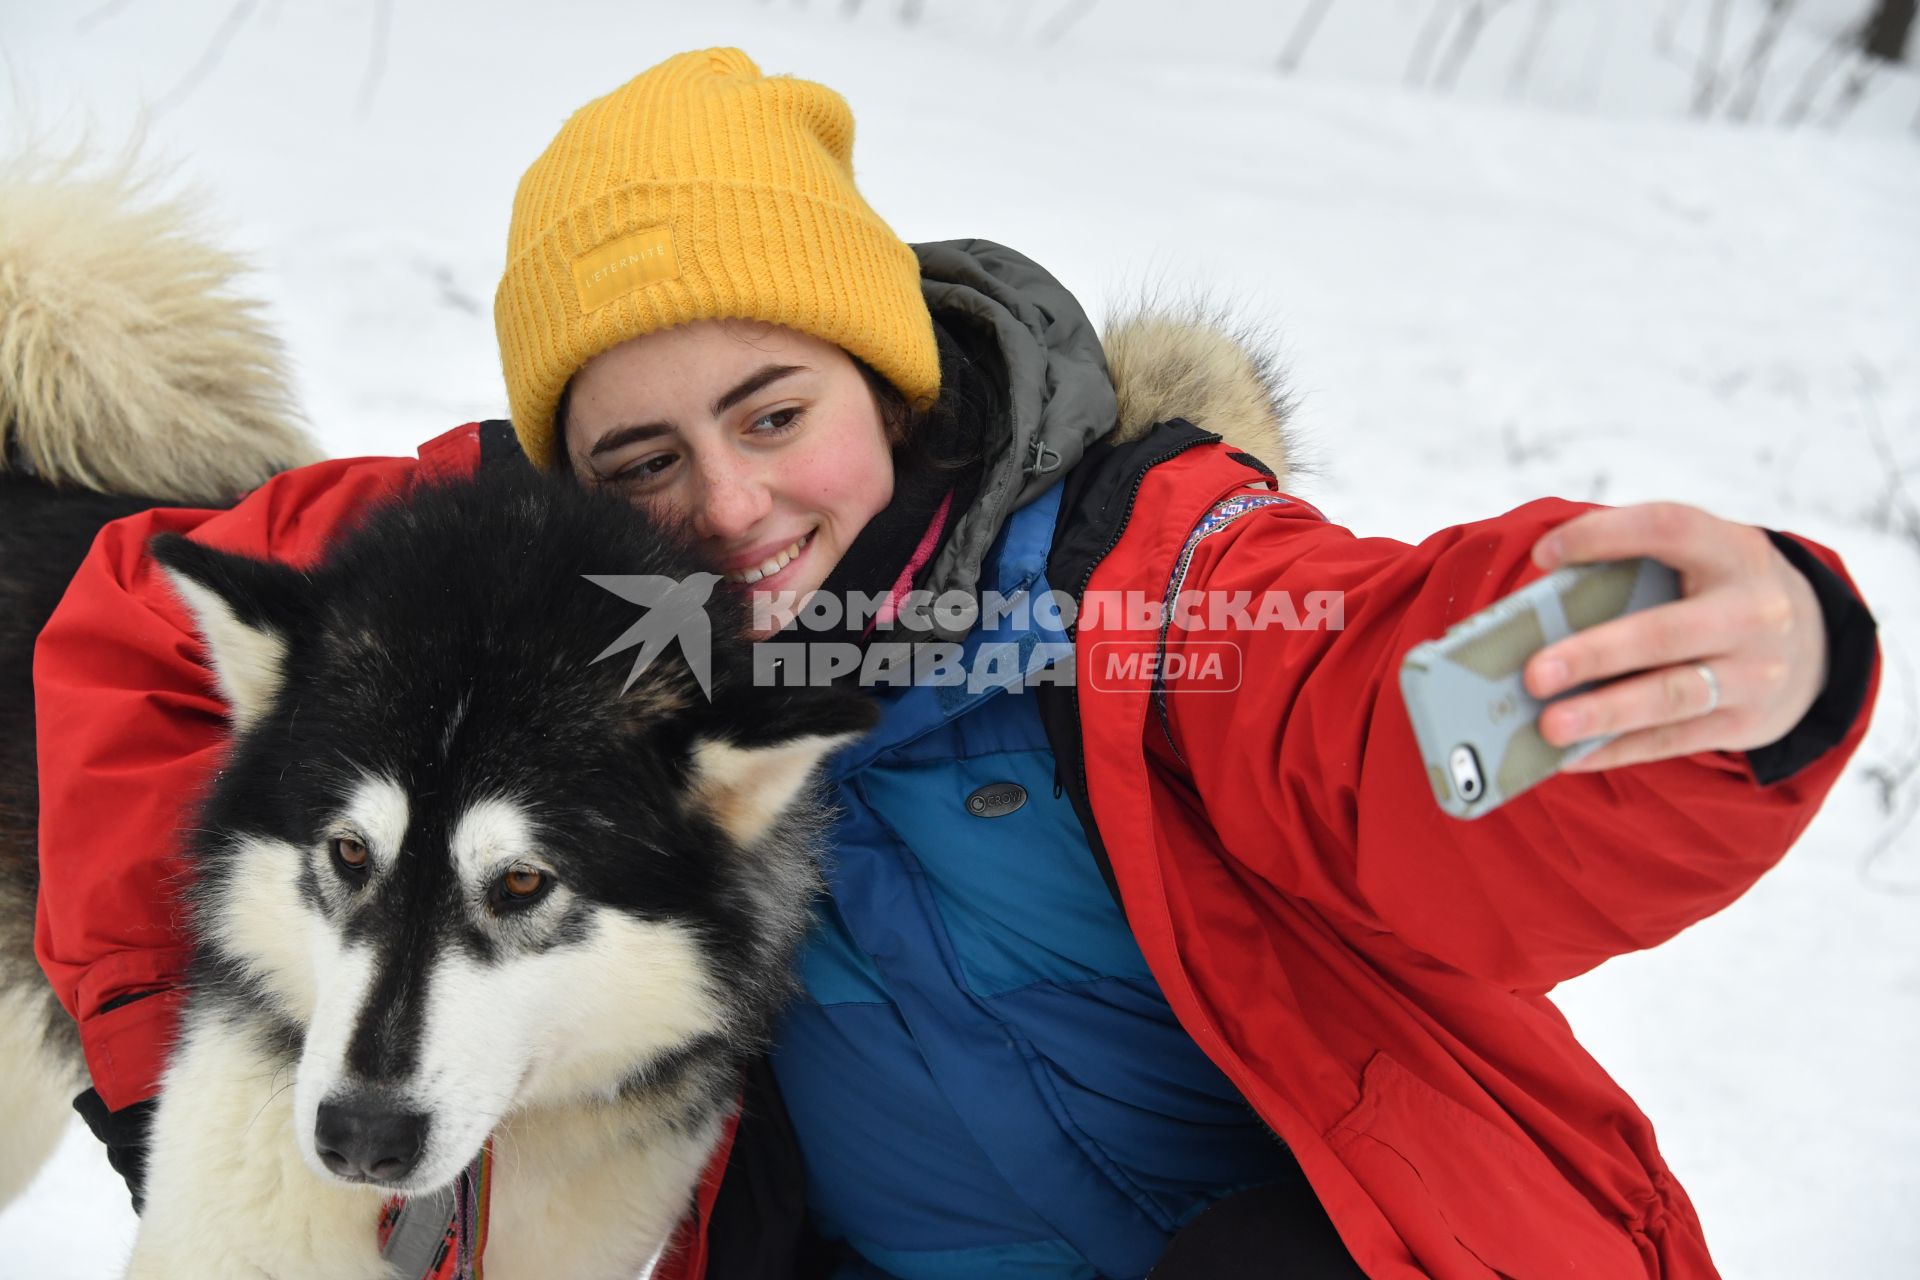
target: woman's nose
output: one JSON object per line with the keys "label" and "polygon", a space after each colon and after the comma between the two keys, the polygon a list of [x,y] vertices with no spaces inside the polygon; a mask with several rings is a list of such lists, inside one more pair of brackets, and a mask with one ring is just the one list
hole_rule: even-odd
{"label": "woman's nose", "polygon": [[695,532],[702,538],[724,541],[746,537],[771,509],[771,498],[765,478],[751,460],[729,454],[702,460],[699,467],[702,483],[694,518]]}

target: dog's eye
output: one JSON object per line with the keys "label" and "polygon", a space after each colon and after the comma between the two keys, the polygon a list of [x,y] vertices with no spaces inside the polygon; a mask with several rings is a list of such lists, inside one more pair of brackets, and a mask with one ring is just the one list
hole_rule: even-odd
{"label": "dog's eye", "polygon": [[529,906],[543,897],[550,887],[551,881],[547,874],[534,868],[514,867],[502,874],[495,883],[489,896],[494,911],[509,911]]}
{"label": "dog's eye", "polygon": [[365,870],[369,861],[369,852],[364,842],[352,837],[333,837],[329,843],[332,855],[338,864],[350,871],[357,872]]}

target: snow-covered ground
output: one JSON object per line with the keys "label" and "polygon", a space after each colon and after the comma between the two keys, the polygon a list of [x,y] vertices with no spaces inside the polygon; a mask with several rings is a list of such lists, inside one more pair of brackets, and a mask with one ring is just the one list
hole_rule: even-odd
{"label": "snow-covered ground", "polygon": [[[1359,0],[1335,7],[1292,78],[1272,70],[1304,3],[930,3],[917,25],[900,21],[897,4],[478,0],[0,1],[5,141],[35,130],[117,146],[144,107],[149,149],[210,195],[225,237],[252,254],[316,431],[334,452],[400,452],[457,422],[504,412],[489,313],[514,180],[571,109],[674,50],[722,42],[846,92],[860,122],[857,168],[870,201],[909,239],[985,235],[1045,262],[1099,312],[1150,292],[1176,299],[1204,292],[1274,329],[1287,355],[1316,474],[1304,490],[1342,524],[1408,539],[1548,493],[1620,503],[1668,497],[1813,537],[1841,551],[1881,621],[1886,670],[1873,734],[1798,849],[1741,902],[1661,948],[1614,961],[1556,993],[1582,1038],[1653,1118],[1728,1278],[1898,1277],[1920,1272],[1920,674],[1920,140],[1920,79],[1884,73],[1838,131],[1697,123],[1685,115],[1710,4],[1655,0],[1559,4],[1529,73],[1514,83],[1533,0],[1505,7],[1444,95],[1403,86],[1429,0]],[[133,1229],[123,1190],[78,1129],[38,1184],[0,1217],[0,1278],[55,1280],[112,1274]],[[1756,117],[1775,121],[1850,5],[1831,0],[1784,36]],[[1737,66],[1760,5],[1742,0],[1725,39]]]}

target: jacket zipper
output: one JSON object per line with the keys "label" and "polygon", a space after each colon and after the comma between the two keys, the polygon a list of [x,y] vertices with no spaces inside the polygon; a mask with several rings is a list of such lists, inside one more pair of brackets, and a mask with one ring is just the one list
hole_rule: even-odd
{"label": "jacket zipper", "polygon": [[[1105,546],[1089,566],[1073,592],[1077,614],[1093,575],[1122,538],[1131,518],[1131,514],[1149,472],[1182,453],[1199,445],[1218,441],[1220,436],[1185,441],[1159,455],[1139,471],[1132,483],[1121,518]],[[1081,748],[1076,754],[1079,793],[1091,808],[1084,744],[1078,712],[1079,692],[1077,682],[1072,687],[1072,724],[1081,740]],[[1283,1150],[1290,1152],[1291,1148],[1255,1106],[1241,1094],[1239,1100],[1268,1136]],[[1073,634],[1077,642],[1077,623]]]}
{"label": "jacket zipper", "polygon": [[[1073,593],[1076,610],[1076,621],[1071,631],[1076,647],[1076,668],[1077,660],[1078,615],[1083,604],[1086,591],[1098,567],[1117,546],[1130,522],[1131,514],[1148,474],[1154,469],[1191,448],[1222,440],[1218,435],[1207,433],[1200,438],[1181,442],[1158,455],[1138,471],[1132,481],[1125,506],[1105,546],[1089,565]],[[1070,719],[1079,747],[1075,754],[1078,794],[1091,814],[1084,735],[1079,716],[1079,690],[1077,680],[1070,687]],[[1117,878],[1114,874],[1102,839],[1100,852],[1102,859],[1107,861],[1107,880],[1114,886],[1117,899]]]}

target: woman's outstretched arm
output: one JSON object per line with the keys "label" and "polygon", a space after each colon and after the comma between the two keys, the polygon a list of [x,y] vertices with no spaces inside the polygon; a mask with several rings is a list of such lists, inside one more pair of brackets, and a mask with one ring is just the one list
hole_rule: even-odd
{"label": "woman's outstretched arm", "polygon": [[[1165,700],[1171,741],[1230,854],[1282,889],[1313,901],[1333,920],[1364,931],[1387,931],[1441,961],[1516,988],[1546,988],[1620,953],[1654,945],[1730,903],[1781,857],[1809,821],[1864,733],[1879,669],[1870,620],[1831,550],[1685,510],[1605,509],[1543,499],[1493,519],[1447,529],[1416,545],[1357,537],[1297,503],[1275,504],[1228,524],[1194,544],[1185,590],[1339,592],[1339,628],[1170,631],[1168,646],[1231,642],[1243,652],[1244,682],[1232,695],[1172,684]],[[1399,692],[1398,667],[1407,650],[1540,575],[1557,531],[1569,560],[1651,553],[1683,570],[1684,600],[1563,641],[1529,665],[1529,687],[1544,691],[1545,663],[1567,661],[1569,682],[1648,664],[1687,671],[1703,659],[1724,670],[1722,706],[1705,718],[1687,703],[1660,704],[1662,691],[1707,692],[1661,675],[1583,698],[1590,715],[1649,723],[1610,746],[1599,771],[1562,773],[1477,821],[1457,821],[1436,806]]]}

